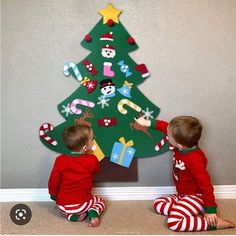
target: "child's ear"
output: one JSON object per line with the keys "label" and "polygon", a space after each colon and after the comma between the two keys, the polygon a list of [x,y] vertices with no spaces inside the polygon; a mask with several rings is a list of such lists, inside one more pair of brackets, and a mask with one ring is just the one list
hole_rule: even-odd
{"label": "child's ear", "polygon": [[82,147],[83,151],[85,151],[87,150],[87,145],[84,145],[83,149]]}
{"label": "child's ear", "polygon": [[183,149],[183,146],[179,144],[177,144],[177,145],[179,149]]}

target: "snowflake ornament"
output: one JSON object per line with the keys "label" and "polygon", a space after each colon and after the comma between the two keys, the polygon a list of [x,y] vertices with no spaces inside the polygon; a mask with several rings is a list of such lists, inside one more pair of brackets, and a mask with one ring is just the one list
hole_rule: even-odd
{"label": "snowflake ornament", "polygon": [[119,159],[119,155],[116,153],[114,153],[111,157],[111,159],[115,161]]}
{"label": "snowflake ornament", "polygon": [[125,95],[123,96],[127,96],[130,90],[129,91],[127,87],[123,87],[121,90],[121,92]]}
{"label": "snowflake ornament", "polygon": [[147,106],[146,110],[142,110],[142,111],[144,114],[144,118],[148,120],[149,120],[153,119],[153,115],[152,117],[153,111],[149,111],[149,109]]}
{"label": "snowflake ornament", "polygon": [[106,96],[100,96],[102,97],[98,97],[99,101],[99,102],[96,104],[101,105],[102,110],[105,106],[109,106],[108,102],[111,100],[107,98],[104,97]]}
{"label": "snowflake ornament", "polygon": [[135,151],[131,148],[130,147],[127,151],[128,155],[129,155],[133,156]]}
{"label": "snowflake ornament", "polygon": [[94,84],[93,82],[89,82],[87,86],[88,88],[93,89],[95,85]]}
{"label": "snowflake ornament", "polygon": [[72,116],[73,113],[70,108],[70,103],[68,103],[67,106],[63,105],[62,106],[63,110],[61,110],[61,113],[65,113],[66,117],[67,117],[71,114]]}

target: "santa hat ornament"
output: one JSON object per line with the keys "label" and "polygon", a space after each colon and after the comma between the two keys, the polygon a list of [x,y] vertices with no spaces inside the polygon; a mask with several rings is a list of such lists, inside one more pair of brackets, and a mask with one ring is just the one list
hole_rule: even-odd
{"label": "santa hat ornament", "polygon": [[109,32],[107,33],[102,35],[100,39],[102,41],[106,40],[111,41],[113,41],[113,35],[112,37],[113,33],[114,32]]}
{"label": "santa hat ornament", "polygon": [[106,49],[113,51],[115,51],[115,48],[113,46],[109,45],[105,45],[102,49],[103,50],[108,50]]}
{"label": "santa hat ornament", "polygon": [[135,69],[141,73],[143,78],[145,78],[149,76],[150,76],[150,74],[145,64],[140,64],[136,66]]}

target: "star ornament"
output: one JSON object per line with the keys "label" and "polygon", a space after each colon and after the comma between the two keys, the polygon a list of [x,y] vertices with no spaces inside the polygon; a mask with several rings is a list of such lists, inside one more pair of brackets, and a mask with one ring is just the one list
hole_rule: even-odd
{"label": "star ornament", "polygon": [[110,3],[109,3],[106,8],[102,9],[99,11],[97,12],[103,16],[103,24],[106,24],[110,19],[117,23],[119,23],[118,15],[119,17],[119,15],[122,11],[113,7],[114,6]]}

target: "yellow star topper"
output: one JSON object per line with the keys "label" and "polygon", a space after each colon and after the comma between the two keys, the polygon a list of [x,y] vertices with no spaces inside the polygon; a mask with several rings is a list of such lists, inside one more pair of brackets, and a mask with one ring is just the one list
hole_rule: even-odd
{"label": "yellow star topper", "polygon": [[112,4],[110,3],[109,3],[106,8],[102,9],[99,11],[97,12],[103,16],[103,24],[106,24],[107,23],[109,19],[113,20],[113,22],[119,23],[118,15],[122,12],[121,10],[114,8]]}

